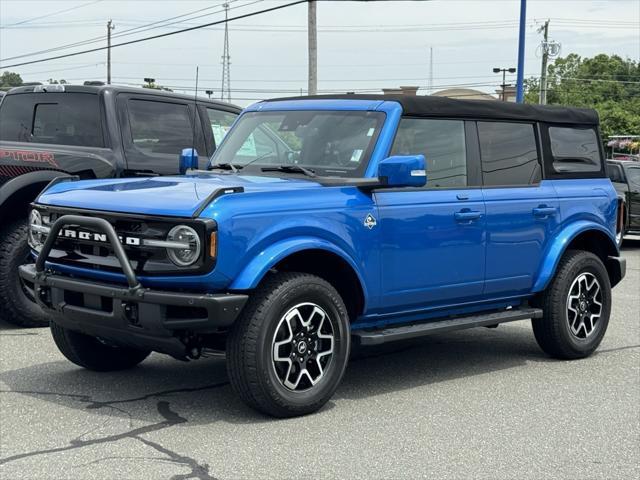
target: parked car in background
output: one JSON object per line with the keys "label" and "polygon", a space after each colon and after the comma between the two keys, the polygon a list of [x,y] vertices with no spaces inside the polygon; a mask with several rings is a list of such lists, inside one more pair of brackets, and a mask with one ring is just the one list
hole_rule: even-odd
{"label": "parked car in background", "polygon": [[622,243],[623,237],[628,234],[640,234],[640,162],[629,160],[607,160],[606,164],[608,175],[620,197],[621,203],[619,210],[620,221],[622,226],[617,238],[619,243]]}
{"label": "parked car in background", "polygon": [[46,185],[55,178],[75,176],[82,179],[133,177],[172,174],[178,173],[178,156],[183,148],[194,146],[203,158],[202,167],[241,110],[236,106],[200,98],[196,101],[193,97],[155,90],[109,86],[38,85],[14,88],[7,93],[0,105],[0,318],[21,326],[38,326],[48,324],[48,317],[28,298],[30,290],[20,281],[16,268],[29,257],[26,217],[29,205]]}
{"label": "parked car in background", "polygon": [[616,245],[617,195],[606,174],[596,112],[589,110],[427,97],[345,95],[264,101],[245,110],[212,158],[209,172],[192,171],[185,176],[134,179],[67,181],[50,186],[37,198],[30,213],[30,243],[38,261],[20,267],[20,274],[33,289],[33,298],[52,315],[51,331],[58,348],[73,363],[99,372],[134,367],[155,350],[185,360],[224,350],[232,387],[247,404],[267,414],[284,417],[313,413],[332,397],[345,371],[352,342],[371,345],[433,333],[531,319],[537,344],[550,356],[565,359],[584,358],[596,350],[607,329],[612,302],[611,289],[624,277],[626,265]]}

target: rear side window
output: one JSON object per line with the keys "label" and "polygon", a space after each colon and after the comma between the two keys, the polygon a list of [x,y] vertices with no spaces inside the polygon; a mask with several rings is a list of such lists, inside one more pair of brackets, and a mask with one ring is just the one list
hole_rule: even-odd
{"label": "rear side window", "polygon": [[154,101],[131,99],[128,104],[129,120],[133,144],[138,150],[147,155],[160,154],[170,154],[177,155],[185,148],[193,144],[193,132],[191,126],[192,119],[187,105],[182,104]]}
{"label": "rear side window", "polygon": [[216,147],[219,145],[226,134],[237,117],[237,114],[213,109],[211,108],[206,108]]}
{"label": "rear side window", "polygon": [[597,134],[593,129],[587,128],[553,127],[549,127],[549,135],[553,160],[553,166],[556,172],[560,173],[573,172],[600,172],[602,167]]}
{"label": "rear side window", "polygon": [[8,95],[4,98],[0,112],[0,140],[61,145],[95,147],[104,147],[104,141],[102,132],[99,99],[97,95],[80,93],[67,93],[41,93]]}
{"label": "rear side window", "polygon": [[417,155],[421,154],[425,156],[427,168],[427,187],[462,187],[467,186],[467,168],[464,121],[454,120],[443,120],[406,118],[401,120],[392,150],[392,155]]}
{"label": "rear side window", "polygon": [[533,124],[497,122],[477,122],[482,166],[483,184],[487,186],[511,186],[526,185],[539,183],[541,176],[541,169],[537,150],[535,133]]}

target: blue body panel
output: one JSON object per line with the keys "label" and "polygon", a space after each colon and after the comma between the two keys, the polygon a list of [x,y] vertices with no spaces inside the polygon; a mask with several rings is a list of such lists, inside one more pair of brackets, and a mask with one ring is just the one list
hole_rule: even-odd
{"label": "blue body panel", "polygon": [[[560,257],[572,239],[588,229],[603,232],[615,245],[616,193],[608,179],[546,180],[535,186],[517,187],[441,189],[381,189],[371,192],[352,186],[323,186],[312,179],[297,177],[280,178],[239,175],[197,173],[185,176],[58,183],[42,194],[40,204],[96,210],[189,218],[203,205],[200,217],[215,220],[218,226],[218,256],[215,268],[205,275],[139,277],[144,286],[166,289],[189,288],[207,292],[253,290],[271,268],[287,256],[305,250],[323,250],[338,256],[351,266],[361,283],[365,298],[364,313],[352,322],[354,327],[379,326],[520,304],[523,300],[544,289],[552,277]],[[340,100],[312,100],[261,103],[249,107],[246,111],[291,110],[376,110],[387,115],[366,171],[366,177],[375,178],[379,162],[389,155],[402,112],[399,103],[386,101]],[[121,274],[51,265],[57,271],[93,279],[125,283]],[[244,193],[222,195],[205,204],[211,192],[228,187],[243,187]],[[375,227],[367,228],[364,220],[371,215],[378,221]]]}

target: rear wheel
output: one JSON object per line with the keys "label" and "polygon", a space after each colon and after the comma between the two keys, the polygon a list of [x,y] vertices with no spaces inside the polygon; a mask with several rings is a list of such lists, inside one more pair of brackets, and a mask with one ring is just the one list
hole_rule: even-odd
{"label": "rear wheel", "polygon": [[41,327],[49,325],[49,316],[34,302],[32,285],[25,284],[18,274],[18,267],[23,264],[33,262],[30,252],[30,248],[27,242],[27,221],[21,220],[9,224],[0,234],[0,318],[10,323],[23,327]]}
{"label": "rear wheel", "polygon": [[605,334],[608,325],[611,307],[611,287],[607,271],[601,260],[593,253],[582,251],[568,251],[561,260],[555,277],[542,295],[543,318],[532,320],[534,335],[541,348],[550,356],[563,359],[574,359],[587,357],[597,348]]}
{"label": "rear wheel", "polygon": [[278,417],[289,417],[307,414],[318,410],[330,399],[340,383],[349,358],[350,342],[349,320],[344,303],[335,289],[323,279],[312,275],[300,273],[279,273],[269,278],[257,289],[242,315],[234,325],[227,340],[227,363],[229,376],[234,389],[248,405],[264,413]]}
{"label": "rear wheel", "polygon": [[51,322],[51,330],[54,341],[59,350],[68,360],[77,365],[90,370],[104,372],[122,370],[132,368],[149,356],[150,351],[133,349],[128,347],[110,345],[97,338],[67,329]]}

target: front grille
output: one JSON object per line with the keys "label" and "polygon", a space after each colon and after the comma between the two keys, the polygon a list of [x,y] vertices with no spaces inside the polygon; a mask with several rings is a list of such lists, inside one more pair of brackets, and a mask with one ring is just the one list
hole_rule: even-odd
{"label": "front grille", "polygon": [[[208,250],[208,234],[213,228],[214,223],[191,219],[175,218],[162,218],[151,216],[130,215],[116,213],[90,212],[67,209],[45,208],[41,210],[43,216],[48,216],[51,224],[63,215],[70,214],[102,218],[110,222],[119,237],[136,275],[164,275],[194,273],[207,270],[212,267],[212,262],[205,254]],[[62,229],[48,257],[48,261],[65,265],[117,273],[121,273],[122,269],[110,243],[104,240],[103,232],[70,225]],[[177,267],[168,257],[166,249],[162,247],[142,246],[143,240],[165,240],[170,229],[179,224],[189,225],[199,233],[203,247],[200,260],[190,267]]]}

